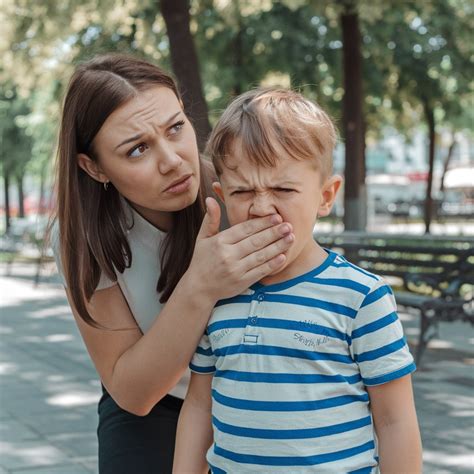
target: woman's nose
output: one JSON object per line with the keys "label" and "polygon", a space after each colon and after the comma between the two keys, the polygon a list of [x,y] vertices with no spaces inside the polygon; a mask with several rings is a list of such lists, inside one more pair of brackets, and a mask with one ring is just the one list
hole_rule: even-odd
{"label": "woman's nose", "polygon": [[181,166],[183,160],[179,154],[177,154],[173,147],[167,144],[160,146],[157,158],[158,163],[158,167],[161,174],[166,174],[170,172],[175,170]]}
{"label": "woman's nose", "polygon": [[256,194],[253,199],[253,201],[249,209],[250,217],[260,217],[272,214],[277,212],[276,207],[273,201],[269,195],[265,194]]}

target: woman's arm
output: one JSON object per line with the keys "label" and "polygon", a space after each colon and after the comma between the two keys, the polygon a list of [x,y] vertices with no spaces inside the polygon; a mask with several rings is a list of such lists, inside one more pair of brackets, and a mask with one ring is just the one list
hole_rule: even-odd
{"label": "woman's arm", "polygon": [[211,444],[213,439],[211,415],[211,394],[212,374],[205,375],[192,373],[189,387],[179,418],[173,466],[173,473],[178,474],[206,474],[208,471],[208,465],[206,461],[206,453]]}
{"label": "woman's arm", "polygon": [[380,385],[368,387],[373,418],[379,446],[380,469],[382,474],[392,474],[407,473],[414,474],[422,472],[422,451],[420,435],[415,408],[411,380],[411,376],[407,375],[399,379]]}
{"label": "woman's arm", "polygon": [[213,305],[194,293],[193,284],[181,281],[149,331],[143,335],[137,325],[119,286],[115,285],[110,288],[98,291],[94,294],[88,309],[92,317],[101,325],[116,330],[97,329],[87,324],[73,311],[76,321],[89,353],[104,385],[117,404],[130,413],[141,416],[148,414],[152,407],[173,388],[185,371],[202,334]]}
{"label": "woman's arm", "polygon": [[282,253],[291,245],[292,234],[289,239],[282,238],[281,225],[274,225],[275,215],[248,221],[216,234],[219,224],[219,209],[216,201],[210,200],[208,213],[203,222],[190,266],[147,333],[142,335],[118,285],[95,292],[89,306],[90,315],[100,324],[108,328],[131,328],[127,330],[113,331],[93,328],[74,315],[88,350],[102,381],[113,398],[122,408],[137,415],[146,415],[157,402],[178,382],[185,370],[203,333],[212,309],[218,300],[237,294],[283,264],[286,259]]}

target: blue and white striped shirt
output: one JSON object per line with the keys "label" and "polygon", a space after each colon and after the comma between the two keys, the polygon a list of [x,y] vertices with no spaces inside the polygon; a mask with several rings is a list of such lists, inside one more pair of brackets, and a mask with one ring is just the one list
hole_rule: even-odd
{"label": "blue and white striped shirt", "polygon": [[280,473],[291,474],[315,472],[334,473],[377,473],[377,448],[366,386],[382,384],[415,371],[415,366],[403,335],[392,291],[382,279],[357,267],[335,252],[330,251],[322,265],[303,275],[285,282],[266,286],[258,283],[240,295],[221,301],[216,305],[204,335],[190,365],[192,371],[204,374],[213,373],[212,392],[212,416],[214,443],[206,454],[213,473]]}

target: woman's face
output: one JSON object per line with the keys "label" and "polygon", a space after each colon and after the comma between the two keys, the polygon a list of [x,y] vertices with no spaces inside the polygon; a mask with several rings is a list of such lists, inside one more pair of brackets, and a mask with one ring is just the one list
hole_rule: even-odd
{"label": "woman's face", "polygon": [[139,213],[155,225],[165,230],[169,228],[171,220],[171,212],[180,210],[192,204],[196,199],[200,181],[199,156],[194,129],[183,111],[181,103],[172,90],[162,86],[157,86],[143,91],[113,112],[107,119],[94,139],[93,146],[98,159],[98,167],[103,176],[100,181],[110,181],[120,194],[127,198]]}

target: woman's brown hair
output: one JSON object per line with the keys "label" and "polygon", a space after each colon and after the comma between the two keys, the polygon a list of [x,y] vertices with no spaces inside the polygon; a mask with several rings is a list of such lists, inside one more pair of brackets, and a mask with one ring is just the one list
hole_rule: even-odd
{"label": "woman's brown hair", "polygon": [[[176,84],[171,76],[156,66],[137,58],[114,54],[99,56],[77,67],[70,81],[65,98],[59,137],[56,178],[57,196],[56,217],[59,223],[59,245],[62,270],[73,306],[81,318],[90,325],[100,327],[87,311],[87,303],[93,295],[102,273],[112,280],[117,281],[116,271],[121,273],[132,264],[132,255],[126,232],[129,226],[124,207],[124,200],[111,184],[106,190],[103,185],[90,177],[78,164],[77,155],[82,152],[94,160],[93,140],[110,114],[141,91],[157,85],[170,88],[180,100]],[[161,274],[157,284],[157,291],[161,293],[160,302],[166,301],[189,265],[193,253],[195,241],[204,213],[204,203],[203,190],[207,187],[205,171],[201,165],[201,186],[197,199],[191,206],[173,213],[173,224],[164,241],[161,250]]]}

